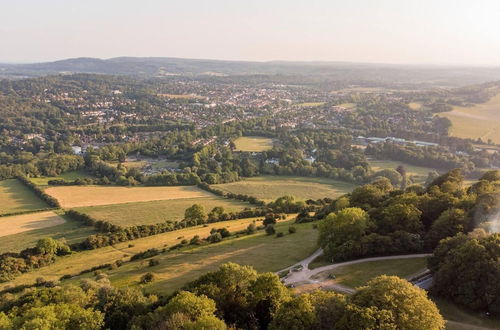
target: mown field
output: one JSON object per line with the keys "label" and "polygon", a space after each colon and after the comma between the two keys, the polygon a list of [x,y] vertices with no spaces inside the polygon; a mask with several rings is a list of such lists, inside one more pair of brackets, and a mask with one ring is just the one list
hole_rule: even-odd
{"label": "mown field", "polygon": [[58,176],[52,177],[48,177],[30,178],[31,181],[36,184],[40,186],[48,186],[48,181],[53,180],[58,180],[73,181],[77,179],[93,178],[91,175],[83,171],[73,171],[69,172],[63,173]]}
{"label": "mown field", "polygon": [[27,231],[49,227],[62,224],[66,221],[51,210],[46,212],[40,212],[9,216],[4,217],[0,217],[0,237],[12,235],[20,233]]}
{"label": "mown field", "polygon": [[[252,266],[260,272],[277,271],[301,260],[313,253],[316,248],[316,232],[311,223],[307,224],[293,225],[298,229],[296,234],[288,234],[287,230],[294,220],[281,222],[276,225],[277,231],[286,232],[285,237],[268,236],[263,232],[252,235],[229,239],[220,243],[187,249],[176,252],[167,252],[155,257],[159,262],[158,266],[149,267],[147,260],[141,260],[126,264],[120,268],[107,272],[113,285],[120,287],[139,285],[139,279],[145,272],[151,272],[155,274],[156,280],[151,284],[144,286],[145,291],[166,294],[172,293],[188,282],[193,280],[206,273],[214,270],[224,262],[235,262],[239,264]],[[78,278],[71,281],[78,281]]]}
{"label": "mown field", "polygon": [[80,208],[76,208],[76,210],[87,214],[99,220],[105,220],[124,227],[147,224],[154,224],[167,221],[178,221],[184,219],[184,210],[196,203],[203,206],[206,213],[210,212],[214,207],[219,206],[223,207],[226,212],[236,212],[242,210],[246,207],[252,207],[247,203],[223,198],[211,195],[210,197],[188,198],[143,202],[84,207]]}
{"label": "mown field", "polygon": [[[65,239],[67,243],[71,244],[83,241],[88,236],[98,232],[92,227],[83,225],[79,222],[67,217],[58,214],[56,220],[61,224],[56,224],[53,221],[51,226],[40,228],[32,227],[25,231],[0,237],[0,253],[11,252],[18,252],[26,248],[35,246],[37,241],[42,238],[49,237],[56,239]],[[26,215],[37,219],[44,212],[40,213],[34,213]],[[2,228],[4,219],[12,218],[10,216],[5,218],[0,218],[0,228]],[[50,216],[48,220],[49,222],[51,217]]]}
{"label": "mown field", "polygon": [[273,145],[273,140],[269,138],[256,136],[247,136],[245,137],[241,137],[237,138],[234,142],[236,146],[236,151],[255,152],[260,152],[272,149]]}
{"label": "mown field", "polygon": [[417,274],[425,270],[427,266],[427,258],[423,257],[415,258],[392,259],[359,263],[336,268],[319,274],[317,276],[322,278],[326,278],[331,275],[335,275],[335,283],[354,288],[365,285],[370,279],[380,275],[393,275],[402,278],[407,278]]}
{"label": "mown field", "polygon": [[326,198],[324,197],[334,198],[352,191],[357,185],[341,181],[325,178],[302,177],[286,176],[261,176],[244,179],[246,180],[225,184],[213,185],[214,188],[227,192],[250,195],[268,202],[285,195],[291,195],[300,200],[315,199]]}
{"label": "mown field", "polygon": [[[146,250],[152,248],[161,248],[176,245],[183,239],[190,239],[198,234],[201,238],[209,236],[211,228],[220,228],[224,227],[232,232],[244,229],[251,223],[257,219],[249,218],[222,222],[208,225],[209,226],[197,226],[147,237],[94,250],[84,251],[71,255],[59,258],[55,263],[28,273],[23,274],[10,282],[0,283],[0,290],[9,285],[31,284],[35,282],[36,278],[42,277],[48,280],[57,280],[62,276],[66,274],[76,274],[92,267],[108,263],[112,263],[118,260],[128,260],[132,255]],[[266,250],[261,250],[256,257],[264,263],[267,257],[272,259],[275,253],[279,253],[278,261],[282,258],[293,258],[294,255],[299,261],[302,257],[302,254],[296,254],[295,250],[300,251],[305,248],[304,243],[297,240],[296,243],[290,244],[280,251],[275,251],[268,246]],[[316,233],[312,235],[307,235],[311,243],[310,249],[313,250],[316,243]],[[300,232],[302,227],[308,227],[308,225],[300,225],[297,235]],[[255,246],[263,242],[257,241]],[[235,250],[241,248],[236,245]],[[285,263],[291,259],[281,261]],[[178,266],[179,272],[182,266]],[[265,237],[267,238],[274,239],[273,237]],[[306,255],[312,251],[307,251]]]}
{"label": "mown field", "polygon": [[16,179],[10,179],[6,180],[0,181],[0,215],[18,212],[49,208],[49,206],[44,201],[40,199],[30,190]]}
{"label": "mown field", "polygon": [[454,107],[452,111],[438,114],[440,116],[446,117],[451,120],[452,124],[450,132],[451,135],[463,138],[481,139],[486,142],[490,139],[496,143],[500,143],[500,93],[487,102],[482,104],[478,104],[472,107]]}
{"label": "mown field", "polygon": [[47,188],[45,192],[56,198],[64,208],[104,205],[112,204],[138,202],[149,201],[178,199],[187,198],[212,197],[213,195],[194,186],[151,187],[130,187],[108,186],[59,186]]}
{"label": "mown field", "polygon": [[423,183],[427,179],[428,173],[433,171],[437,171],[436,169],[428,167],[417,166],[408,164],[401,162],[389,160],[369,160],[368,162],[372,168],[375,172],[384,169],[396,169],[399,165],[403,165],[406,169],[407,175],[413,177],[416,183]]}

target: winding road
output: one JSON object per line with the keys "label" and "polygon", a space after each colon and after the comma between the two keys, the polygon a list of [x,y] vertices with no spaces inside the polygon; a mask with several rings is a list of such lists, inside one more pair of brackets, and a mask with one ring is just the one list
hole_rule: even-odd
{"label": "winding road", "polygon": [[[430,256],[430,254],[414,254],[379,257],[375,257],[360,259],[338,263],[316,268],[311,270],[308,266],[312,261],[323,254],[323,250],[319,249],[307,258],[297,263],[278,272],[279,273],[286,271],[290,271],[288,275],[282,279],[283,283],[287,285],[295,285],[300,283],[313,284],[321,283],[321,281],[314,280],[312,277],[323,272],[344,266],[360,263],[374,261],[411,258],[426,257]],[[338,284],[329,284],[328,288],[334,289],[346,293],[353,293],[355,289]],[[416,285],[424,289],[428,289],[428,288],[432,282],[432,277],[426,277],[424,281],[417,282]],[[426,287],[419,285],[420,283],[424,283]]]}

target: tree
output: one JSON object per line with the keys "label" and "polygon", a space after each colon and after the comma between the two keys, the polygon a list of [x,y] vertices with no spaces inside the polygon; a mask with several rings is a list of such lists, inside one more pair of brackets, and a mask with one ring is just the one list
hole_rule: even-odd
{"label": "tree", "polygon": [[422,231],[423,225],[420,219],[422,212],[415,206],[411,204],[396,203],[383,208],[381,216],[377,223],[378,228],[380,233],[387,233],[400,230],[412,233],[418,233]]}
{"label": "tree", "polygon": [[349,241],[357,241],[365,234],[369,224],[368,220],[369,220],[368,214],[360,208],[346,208],[336,213],[332,213],[322,220],[318,226],[319,233],[318,244],[324,249],[327,256],[333,256],[334,253],[337,247]]}
{"label": "tree", "polygon": [[267,235],[274,235],[276,231],[275,230],[274,225],[270,224],[265,227],[265,231]]}
{"label": "tree", "polygon": [[316,321],[316,316],[314,307],[311,301],[307,295],[302,295],[292,298],[291,300],[284,303],[279,310],[270,324],[269,329],[272,330],[300,330],[313,329]]}
{"label": "tree", "polygon": [[206,219],[206,215],[203,206],[202,206],[198,204],[193,204],[193,205],[185,210],[185,212],[184,219],[191,222],[198,224],[204,223]]}
{"label": "tree", "polygon": [[141,284],[145,284],[149,283],[153,281],[155,277],[153,273],[148,272],[141,277],[140,282]]}
{"label": "tree", "polygon": [[463,233],[467,230],[468,226],[468,220],[463,209],[453,208],[447,210],[442,213],[439,217],[432,225],[427,235],[426,240],[428,246],[433,247],[437,246],[437,245],[441,239],[454,236],[459,233]]}
{"label": "tree", "polygon": [[385,310],[390,312],[394,323],[398,329],[418,330],[425,329],[433,330],[444,329],[445,323],[436,306],[427,296],[425,291],[404,280],[394,276],[389,276],[383,275],[370,280],[366,286],[359,288],[351,297],[350,302],[357,306],[366,308],[375,307],[380,310]]}
{"label": "tree", "polygon": [[500,315],[500,265],[498,261],[500,257],[500,233],[488,235],[484,232],[480,235],[476,231],[468,235],[461,234],[441,241],[434,251],[433,255],[428,262],[428,266],[433,275],[433,283],[432,292],[437,295],[443,297],[469,309],[490,313],[494,315]]}
{"label": "tree", "polygon": [[251,234],[255,233],[255,232],[257,229],[256,225],[254,224],[256,223],[252,223],[248,225],[246,231],[247,234]]}

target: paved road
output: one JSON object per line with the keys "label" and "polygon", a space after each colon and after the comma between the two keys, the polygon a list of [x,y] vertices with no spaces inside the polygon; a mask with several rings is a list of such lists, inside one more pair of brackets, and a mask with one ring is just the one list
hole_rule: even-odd
{"label": "paved road", "polygon": [[[365,258],[346,262],[338,263],[316,268],[311,270],[307,267],[314,259],[323,254],[322,249],[319,249],[311,256],[287,268],[280,271],[280,272],[289,270],[300,265],[302,269],[298,271],[290,271],[289,275],[282,279],[286,285],[291,285],[299,283],[320,283],[320,281],[313,280],[312,277],[320,273],[340,267],[364,262],[384,260],[409,258],[426,257],[431,255],[429,254],[416,254],[393,256],[379,257]],[[344,292],[354,292],[354,289],[337,284],[329,285],[332,289],[337,289]]]}

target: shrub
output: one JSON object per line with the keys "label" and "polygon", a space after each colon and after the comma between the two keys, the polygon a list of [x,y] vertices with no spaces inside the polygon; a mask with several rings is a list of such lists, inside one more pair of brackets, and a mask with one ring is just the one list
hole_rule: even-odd
{"label": "shrub", "polygon": [[151,267],[159,265],[159,263],[160,263],[158,259],[156,259],[152,258],[154,259],[150,259],[148,263],[148,266]]}
{"label": "shrub", "polygon": [[155,277],[154,273],[148,272],[141,277],[140,282],[142,284],[146,284],[151,282],[154,281]]}
{"label": "shrub", "polygon": [[284,233],[282,232],[278,232],[276,235],[277,238],[283,237],[284,235]]}
{"label": "shrub", "polygon": [[267,225],[265,229],[265,230],[268,236],[269,235],[273,235],[275,234],[275,230],[274,226],[270,224],[271,225]]}
{"label": "shrub", "polygon": [[296,233],[297,229],[295,228],[297,227],[291,226],[288,228],[288,232],[291,234]]}

